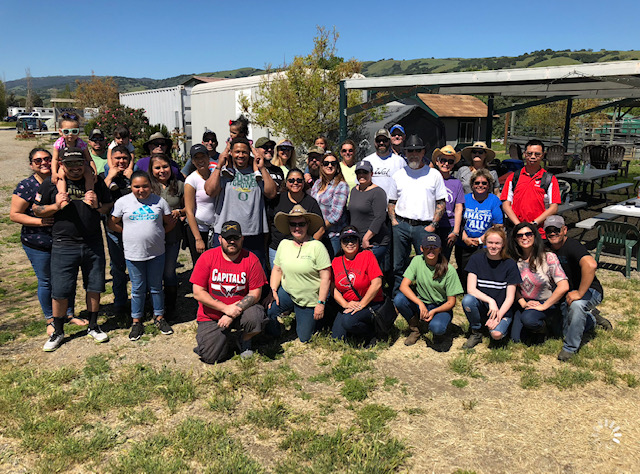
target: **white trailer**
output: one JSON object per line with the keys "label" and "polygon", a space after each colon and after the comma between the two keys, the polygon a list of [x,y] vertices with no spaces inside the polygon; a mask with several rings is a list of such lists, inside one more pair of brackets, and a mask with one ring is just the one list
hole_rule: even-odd
{"label": "white trailer", "polygon": [[[206,130],[215,131],[220,145],[219,150],[229,136],[229,121],[237,118],[243,112],[239,102],[243,95],[253,101],[257,98],[260,81],[266,77],[261,75],[200,84],[194,86],[191,93],[192,107],[192,126],[194,141],[199,142],[199,139]],[[263,135],[275,139],[268,129],[249,124],[249,138],[255,140]]]}
{"label": "white trailer", "polygon": [[141,108],[145,110],[145,114],[148,118],[151,125],[164,124],[171,133],[177,128],[181,133],[185,133],[188,142],[181,144],[180,154],[186,155],[191,145],[192,128],[191,123],[191,88],[180,85],[175,87],[149,90],[120,94],[120,104],[137,109]]}

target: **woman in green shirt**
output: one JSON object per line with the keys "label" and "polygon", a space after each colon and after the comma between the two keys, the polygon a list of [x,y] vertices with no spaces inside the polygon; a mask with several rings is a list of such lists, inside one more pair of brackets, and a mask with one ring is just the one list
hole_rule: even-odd
{"label": "woman in green shirt", "polygon": [[440,237],[434,233],[427,233],[424,237],[421,245],[422,255],[415,256],[405,272],[397,294],[394,299],[394,303],[399,312],[408,322],[411,332],[405,341],[405,345],[414,345],[420,337],[420,330],[419,323],[424,322],[428,324],[428,328],[433,334],[433,349],[440,351],[444,350],[445,334],[448,326],[452,319],[452,310],[456,302],[456,295],[463,293],[463,289],[455,269],[447,260],[442,253],[442,243]]}
{"label": "woman in green shirt", "polygon": [[[316,322],[324,317],[324,311],[329,292],[331,280],[331,261],[324,245],[312,237],[323,225],[322,217],[308,212],[300,205],[295,205],[289,213],[278,212],[273,220],[276,228],[285,235],[290,234],[292,238],[282,240],[278,246],[270,279],[273,300],[268,311],[268,318],[276,325],[278,316],[286,312],[294,311],[296,316],[296,331],[301,342],[308,342],[315,330]],[[279,330],[268,331],[277,334]]]}

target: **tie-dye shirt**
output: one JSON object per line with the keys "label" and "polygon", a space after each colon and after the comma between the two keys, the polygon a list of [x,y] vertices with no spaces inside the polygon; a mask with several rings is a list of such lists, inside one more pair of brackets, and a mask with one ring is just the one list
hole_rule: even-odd
{"label": "tie-dye shirt", "polygon": [[[68,147],[64,138],[65,137],[59,137],[54,144],[54,148],[58,150],[61,150]],[[83,150],[87,149],[87,145],[82,139],[78,138],[76,142],[75,147],[79,148]]]}
{"label": "tie-dye shirt", "polygon": [[541,302],[545,302],[552,294],[556,287],[558,282],[568,279],[556,255],[550,252],[546,252],[546,261],[542,265],[537,267],[535,272],[530,269],[529,262],[521,259],[518,260],[517,264],[521,274],[522,282],[519,286],[521,295],[526,300],[535,300]]}

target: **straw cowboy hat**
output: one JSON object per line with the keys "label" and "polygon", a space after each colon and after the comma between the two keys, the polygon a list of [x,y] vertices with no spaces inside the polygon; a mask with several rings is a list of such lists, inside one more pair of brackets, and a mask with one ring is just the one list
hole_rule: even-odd
{"label": "straw cowboy hat", "polygon": [[173,143],[171,139],[167,138],[160,132],[156,132],[150,136],[148,141],[143,144],[143,149],[148,153],[150,153],[149,147],[153,141],[160,139],[165,141],[165,144],[169,151],[171,148]]}
{"label": "straw cowboy hat", "polygon": [[324,224],[323,218],[316,214],[307,212],[300,204],[294,206],[289,213],[281,212],[283,211],[277,213],[274,219],[274,223],[277,229],[283,234],[290,234],[289,219],[291,217],[304,217],[309,224],[307,231],[308,235],[314,235]]}
{"label": "straw cowboy hat", "polygon": [[462,157],[463,157],[467,160],[471,160],[471,153],[473,149],[481,149],[485,150],[486,154],[486,160],[489,161],[495,159],[496,153],[492,149],[487,147],[486,143],[481,141],[477,141],[479,142],[474,142],[472,146],[465,147],[461,152]]}
{"label": "straw cowboy hat", "polygon": [[454,164],[458,163],[460,159],[460,153],[455,151],[455,149],[449,145],[443,146],[445,147],[435,149],[432,154],[432,161],[434,164],[439,156],[445,156],[454,158]]}

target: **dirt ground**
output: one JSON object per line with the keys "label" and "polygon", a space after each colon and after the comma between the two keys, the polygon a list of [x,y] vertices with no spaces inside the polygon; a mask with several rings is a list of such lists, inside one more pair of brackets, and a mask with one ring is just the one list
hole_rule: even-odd
{"label": "dirt ground", "polygon": [[[381,352],[373,363],[375,375],[399,379],[399,383],[390,390],[375,390],[367,401],[393,407],[400,414],[389,423],[390,433],[410,446],[411,456],[400,470],[417,473],[428,472],[447,473],[459,470],[482,472],[548,472],[567,473],[590,472],[637,472],[640,468],[640,388],[630,388],[623,384],[611,385],[599,379],[582,387],[562,390],[547,384],[534,391],[520,388],[520,373],[507,365],[480,363],[481,377],[470,378],[467,387],[458,388],[450,382],[461,377],[450,370],[449,362],[461,353],[464,337],[459,336],[448,352],[436,353],[422,341],[410,348],[403,346],[403,336]],[[43,353],[44,333],[33,337],[19,336],[16,340],[0,345],[0,365],[24,365],[38,367],[83,366],[88,357],[102,354],[115,355],[114,366],[141,363],[178,369],[198,376],[214,370],[199,361],[192,351],[195,344],[195,307],[188,284],[190,261],[184,251],[180,257],[184,265],[180,270],[181,323],[174,325],[175,334],[169,337],[157,336],[138,344],[128,341],[128,329],[117,328],[110,318],[103,327],[109,332],[110,342],[99,345],[80,333],[53,353]],[[8,209],[12,191],[18,181],[28,175],[27,155],[36,142],[15,141],[15,131],[0,131],[0,203],[3,218],[0,224],[0,288],[4,289],[0,312],[0,331],[15,331],[42,317],[33,285],[35,280],[28,261],[15,237],[20,227],[8,221]],[[323,360],[332,355],[319,349],[315,352],[297,341],[283,345],[289,364],[304,377],[303,388],[315,395],[311,400],[290,397],[287,402],[300,412],[313,411],[318,401],[331,399],[336,389],[309,383],[306,378],[322,370]],[[610,291],[601,309],[615,323],[630,316],[622,301],[629,293]],[[12,448],[9,440],[0,437],[0,470],[22,472],[30,470],[28,461],[7,463],[3,453]],[[613,270],[599,270],[607,292],[607,281],[622,282],[625,278],[619,271],[622,259],[606,259]],[[616,370],[640,376],[638,353],[615,364]],[[255,439],[250,443],[248,437],[246,449],[257,456],[273,445],[273,440]],[[538,367],[545,374],[562,367],[553,354],[542,356]],[[615,443],[610,433],[600,429],[605,420],[614,421],[621,434],[620,443]],[[338,427],[353,414],[340,406],[329,424]],[[187,405],[163,422],[170,427],[195,408]],[[109,313],[112,294],[103,296],[104,311]],[[461,326],[464,320],[459,307],[453,322]],[[479,357],[488,352],[486,342],[476,350]],[[638,335],[630,342],[637,348]],[[414,409],[420,409],[418,414],[408,414]]]}

